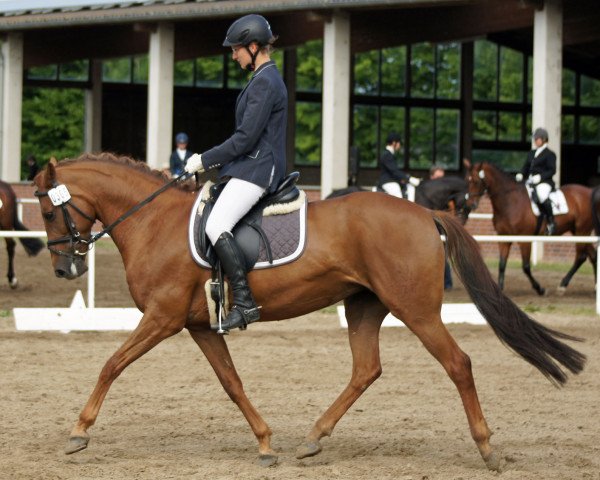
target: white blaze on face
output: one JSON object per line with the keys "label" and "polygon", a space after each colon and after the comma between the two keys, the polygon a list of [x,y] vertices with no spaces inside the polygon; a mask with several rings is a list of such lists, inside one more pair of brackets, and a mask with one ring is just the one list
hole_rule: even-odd
{"label": "white blaze on face", "polygon": [[71,273],[72,275],[77,276],[77,269],[74,262],[72,262],[70,267]]}
{"label": "white blaze on face", "polygon": [[0,210],[3,206],[3,203],[1,199],[0,200]]}

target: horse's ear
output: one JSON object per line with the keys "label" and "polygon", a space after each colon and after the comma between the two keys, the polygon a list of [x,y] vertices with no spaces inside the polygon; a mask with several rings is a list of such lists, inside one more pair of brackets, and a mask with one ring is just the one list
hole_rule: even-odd
{"label": "horse's ear", "polygon": [[52,157],[47,165],[45,179],[45,183],[47,188],[51,188],[54,186],[56,179],[56,167],[58,163],[56,158]]}
{"label": "horse's ear", "polygon": [[467,158],[463,158],[463,164],[466,169],[470,169],[471,167],[471,163],[469,159]]}

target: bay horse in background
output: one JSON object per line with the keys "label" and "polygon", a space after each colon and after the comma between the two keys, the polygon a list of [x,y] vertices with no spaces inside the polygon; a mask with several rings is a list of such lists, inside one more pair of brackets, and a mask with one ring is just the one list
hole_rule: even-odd
{"label": "bay horse in background", "polygon": [[[345,305],[353,364],[348,385],[314,425],[296,452],[297,459],[315,455],[322,450],[320,439],[329,435],[346,411],[382,373],[379,351],[380,326],[389,311],[402,320],[444,368],[460,393],[473,438],[487,467],[498,471],[500,458],[489,443],[491,433],[481,410],[468,357],[457,344],[441,320],[445,252],[440,233],[445,233],[449,257],[470,295],[498,338],[558,386],[567,382],[566,370],[577,374],[584,366],[585,356],[562,341],[576,339],[535,322],[500,291],[484,263],[476,242],[449,213],[431,211],[386,194],[358,193],[331,200],[310,202],[307,208],[307,242],[302,256],[293,262],[271,268],[250,271],[248,278],[255,298],[262,307],[261,322],[297,317],[342,301]],[[65,453],[73,453],[88,447],[89,429],[95,422],[110,386],[127,366],[167,338],[186,329],[203,352],[228,395],[242,411],[258,441],[259,458],[262,465],[273,465],[278,457],[271,447],[271,430],[247,397],[223,337],[211,330],[205,286],[212,272],[197,265],[188,251],[188,221],[196,196],[180,187],[169,188],[143,208],[137,209],[167,184],[164,176],[139,162],[106,154],[84,155],[76,160],[52,161],[34,178],[48,239],[52,265],[57,276],[72,280],[85,272],[85,254],[90,247],[92,226],[97,219],[109,226],[136,207],[137,211],[110,232],[122,257],[131,294],[143,316],[138,326],[104,365],[96,385],[71,432]],[[58,194],[69,201],[52,202]]]}
{"label": "bay horse in background", "polygon": [[[432,210],[449,211],[459,218],[464,225],[467,221],[470,210],[466,202],[466,194],[468,190],[468,184],[463,178],[456,176],[446,175],[440,178],[423,180],[415,190],[415,203]],[[334,190],[331,194],[327,196],[327,199],[334,198],[356,192],[361,191],[370,191],[358,186],[352,186],[342,189]]]}
{"label": "bay horse in background", "polygon": [[[538,221],[531,208],[531,202],[525,186],[492,164],[486,162],[472,164],[465,160],[469,190],[467,203],[472,209],[476,209],[483,194],[489,195],[493,210],[493,225],[498,235],[535,235]],[[567,232],[579,236],[591,235],[592,229],[591,189],[580,184],[566,184],[559,189],[564,193],[568,205],[569,213],[555,216],[556,234],[561,235]],[[576,244],[575,262],[559,284],[558,292],[563,293],[574,275],[588,257],[596,273],[596,250],[592,244]],[[532,275],[530,262],[531,250],[531,242],[519,243],[522,261],[522,269],[536,292],[541,296],[546,291]],[[506,242],[499,242],[500,257],[498,283],[503,288],[507,261],[512,243]]]}
{"label": "bay horse in background", "polygon": [[[0,180],[0,230],[7,231],[29,231],[20,221],[17,214],[17,208],[16,195],[12,187],[7,183]],[[14,289],[18,287],[18,281],[14,269],[14,260],[16,244],[15,240],[9,237],[5,237],[8,259],[8,271],[7,275],[9,286]],[[43,242],[39,239],[35,238],[18,238],[29,256],[34,256],[38,254],[44,246]]]}

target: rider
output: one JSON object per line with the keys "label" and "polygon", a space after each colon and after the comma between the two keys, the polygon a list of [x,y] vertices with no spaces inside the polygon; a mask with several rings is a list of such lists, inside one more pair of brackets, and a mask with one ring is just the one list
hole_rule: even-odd
{"label": "rider", "polygon": [[186,162],[194,153],[188,149],[189,136],[185,133],[180,131],[175,137],[176,149],[172,152],[169,163],[170,174],[174,177],[183,173]]}
{"label": "rider", "polygon": [[420,180],[405,173],[397,166],[395,155],[401,148],[401,138],[399,134],[393,132],[388,135],[386,142],[386,146],[380,158],[381,173],[378,182],[378,186],[387,193],[398,197],[407,198],[407,182],[416,187],[420,184]]}
{"label": "rider", "polygon": [[287,90],[275,64],[270,58],[275,37],[267,20],[260,15],[250,14],[236,20],[227,31],[223,46],[232,48],[232,59],[238,62],[241,68],[253,72],[249,81],[237,98],[235,113],[235,132],[221,144],[201,154],[195,154],[189,159],[185,169],[188,173],[201,172],[219,167],[219,178],[226,183],[212,210],[206,224],[206,233],[212,244],[233,290],[233,305],[221,328],[226,331],[234,328],[243,327],[260,319],[259,309],[248,286],[244,257],[231,232],[236,223],[256,204],[265,193],[274,191],[285,175],[286,164],[285,151],[286,146]]}
{"label": "rider", "polygon": [[542,128],[537,128],[533,134],[533,141],[536,148],[529,152],[525,163],[520,174],[517,174],[517,180],[521,181],[526,178],[526,183],[533,187],[533,198],[540,210],[547,217],[547,231],[548,235],[553,235],[556,229],[555,224],[551,201],[549,197],[550,193],[555,187],[553,176],[556,172],[556,155],[548,147],[548,132]]}

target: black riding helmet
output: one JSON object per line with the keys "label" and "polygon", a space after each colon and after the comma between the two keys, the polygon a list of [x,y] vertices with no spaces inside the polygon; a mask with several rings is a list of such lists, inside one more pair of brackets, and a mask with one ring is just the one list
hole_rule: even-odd
{"label": "black riding helmet", "polygon": [[240,18],[231,25],[228,30],[222,46],[228,47],[240,45],[244,46],[249,53],[252,59],[252,63],[245,68],[250,70],[254,70],[254,64],[258,51],[254,54],[249,50],[249,45],[254,42],[258,44],[259,48],[274,42],[276,38],[273,34],[269,23],[263,16],[255,14],[251,14]]}

